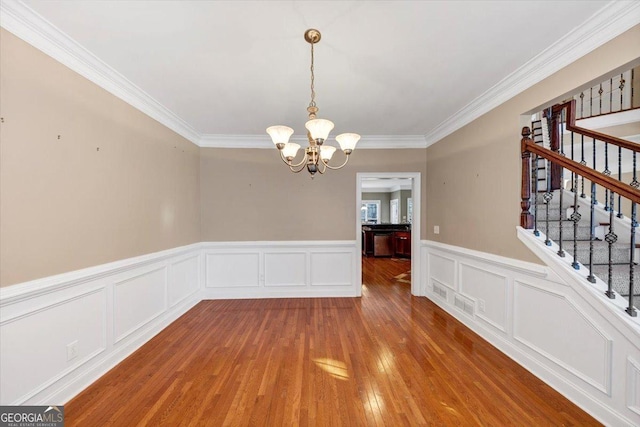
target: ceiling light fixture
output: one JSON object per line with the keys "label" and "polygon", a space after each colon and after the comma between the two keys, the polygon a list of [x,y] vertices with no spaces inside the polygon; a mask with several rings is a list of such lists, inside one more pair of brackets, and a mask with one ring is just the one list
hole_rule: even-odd
{"label": "ceiling light fixture", "polygon": [[318,171],[322,175],[328,169],[339,169],[345,166],[361,135],[353,133],[343,133],[335,137],[346,157],[344,163],[339,166],[332,166],[328,164],[336,150],[334,146],[323,145],[335,124],[329,120],[316,118],[316,114],[319,110],[315,103],[314,72],[314,45],[320,41],[321,35],[319,31],[314,29],[308,29],[304,35],[305,40],[311,45],[311,100],[307,109],[309,121],[305,124],[309,144],[301,161],[297,163],[293,162],[300,147],[299,144],[289,142],[289,139],[294,132],[292,128],[283,125],[272,126],[266,129],[276,147],[279,151],[282,159],[289,167],[291,171],[297,173],[306,168],[313,178]]}

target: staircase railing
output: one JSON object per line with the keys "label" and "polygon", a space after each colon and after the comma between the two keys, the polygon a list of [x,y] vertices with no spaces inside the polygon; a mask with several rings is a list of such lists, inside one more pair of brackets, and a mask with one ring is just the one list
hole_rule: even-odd
{"label": "staircase railing", "polygon": [[[638,259],[636,252],[637,207],[640,202],[637,156],[640,151],[640,144],[576,126],[576,99],[545,110],[550,140],[550,149],[537,144],[531,138],[530,127],[523,127],[521,140],[522,174],[521,207],[520,223],[523,228],[532,229],[535,235],[540,235],[539,222],[544,228],[547,246],[552,246],[552,237],[558,246],[557,256],[566,257],[566,251],[572,252],[574,269],[579,270],[581,265],[588,265],[589,274],[585,279],[592,283],[596,283],[596,275],[606,278],[607,289],[605,293],[611,299],[616,297],[614,286],[620,295],[628,294],[628,306],[625,311],[631,316],[637,316],[637,311],[634,307],[634,297],[640,296],[640,275],[635,272]],[[545,159],[544,178],[539,179],[539,159]],[[581,205],[589,209],[588,225],[579,211]],[[572,234],[571,245],[565,249],[565,237]],[[558,209],[554,204],[554,194],[558,194]],[[604,194],[605,204],[600,203],[596,200]],[[585,181],[590,189],[590,196],[585,193]],[[565,151],[566,144],[570,144],[570,152]],[[571,199],[568,206],[564,203],[567,197]],[[544,188],[539,188],[539,181],[544,182]],[[585,157],[585,148],[590,152]],[[566,188],[570,182],[570,191]],[[630,218],[625,218],[624,211]]]}
{"label": "staircase railing", "polygon": [[635,69],[631,69],[617,75],[615,75],[606,80],[575,95],[576,105],[575,115],[577,119],[587,118],[628,110],[633,108],[634,98],[634,93],[633,86]]}

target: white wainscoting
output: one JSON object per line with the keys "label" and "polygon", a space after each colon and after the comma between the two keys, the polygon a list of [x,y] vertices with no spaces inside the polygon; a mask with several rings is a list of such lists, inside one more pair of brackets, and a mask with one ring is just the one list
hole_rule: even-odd
{"label": "white wainscoting", "polygon": [[[356,243],[352,241],[313,241],[309,242],[260,242],[200,243],[45,278],[0,289],[0,404],[13,405],[64,404],[204,298],[335,297],[356,296]],[[68,354],[74,346],[77,354],[71,359]]]}
{"label": "white wainscoting", "polygon": [[[200,243],[20,284],[0,289],[0,405],[63,404],[130,354],[194,305],[200,301]],[[77,355],[69,360],[68,345],[76,343]]]}
{"label": "white wainscoting", "polygon": [[[580,284],[568,281],[551,268],[430,241],[422,241],[421,260],[424,295],[513,359],[605,424],[610,425],[640,425],[640,366],[636,361],[640,360],[640,335],[621,317],[613,314],[606,298]],[[459,304],[460,300],[469,301],[469,305]]]}
{"label": "white wainscoting", "polygon": [[203,243],[204,265],[204,299],[243,298],[308,297],[351,297],[357,295],[356,264],[356,245],[354,241],[280,241],[276,242],[215,242]]}

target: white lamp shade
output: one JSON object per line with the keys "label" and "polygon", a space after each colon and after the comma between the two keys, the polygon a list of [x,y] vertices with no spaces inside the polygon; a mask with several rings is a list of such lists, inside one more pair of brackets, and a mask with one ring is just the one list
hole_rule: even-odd
{"label": "white lamp shade", "polygon": [[334,127],[334,123],[328,120],[322,119],[314,119],[306,122],[305,126],[311,135],[311,138],[315,140],[319,139],[323,140],[327,139],[329,134]]}
{"label": "white lamp shade", "polygon": [[282,151],[283,156],[288,159],[289,158],[294,158],[300,148],[300,145],[295,143],[286,143]]}
{"label": "white lamp shade", "polygon": [[320,147],[320,158],[328,162],[331,158],[336,150],[336,148],[332,146],[324,146],[324,145]]}
{"label": "white lamp shade", "polygon": [[340,146],[343,151],[348,150],[354,150],[356,145],[360,138],[360,135],[353,133],[344,133],[339,135],[335,139],[339,142]]}
{"label": "white lamp shade", "polygon": [[291,135],[294,133],[294,130],[290,127],[278,125],[279,126],[272,126],[266,129],[266,131],[271,137],[274,144],[287,144]]}

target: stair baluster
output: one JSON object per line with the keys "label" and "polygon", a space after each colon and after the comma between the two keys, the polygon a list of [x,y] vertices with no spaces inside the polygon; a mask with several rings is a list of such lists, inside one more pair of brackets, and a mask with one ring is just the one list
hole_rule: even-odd
{"label": "stair baluster", "polygon": [[[618,147],[618,178],[621,182],[622,178],[622,147]],[[618,195],[618,210],[617,217],[619,218],[623,218],[622,207],[622,199],[620,195]],[[611,206],[612,210],[614,209],[613,205]]]}
{"label": "stair baluster", "polygon": [[[608,244],[608,273],[607,290],[605,294],[608,298],[613,299],[615,298],[615,294],[613,291],[613,245],[617,240],[617,236],[614,231],[614,210],[612,207],[609,211],[609,232],[605,235],[605,240]],[[615,193],[612,190],[610,193],[610,202],[613,206]]]}
{"label": "stair baluster", "polygon": [[[581,215],[578,211],[579,209],[577,188],[579,175],[578,174],[574,174],[575,183],[576,189],[573,194],[574,195],[573,204],[574,202],[573,211],[570,218],[573,222],[573,229],[574,233],[573,240],[573,258],[572,267],[576,270],[580,270],[580,265],[577,258],[578,256],[578,238],[577,240],[578,232],[578,224],[581,218]],[[572,141],[573,139],[573,131],[572,133]]]}
{"label": "stair baluster", "polygon": [[[584,135],[581,135],[581,160],[580,164],[584,166],[586,166],[585,156],[584,143]],[[582,198],[586,198],[585,189],[585,178],[586,177],[582,176],[581,185],[581,192],[580,197]]]}
{"label": "stair baluster", "polygon": [[553,244],[549,238],[549,213],[550,203],[553,198],[553,194],[551,188],[551,162],[547,160],[546,165],[546,172],[547,176],[546,185],[546,191],[543,196],[543,200],[545,204],[545,234],[546,236],[545,245],[550,246]]}
{"label": "stair baluster", "polygon": [[534,230],[533,232],[535,236],[539,236],[540,232],[538,229],[538,197],[537,197],[539,189],[538,188],[539,183],[538,178],[538,170],[539,156],[536,154],[534,154],[534,176],[533,180],[534,186],[533,185],[534,191]]}
{"label": "stair baluster", "polygon": [[[596,139],[592,137],[592,165],[592,169],[596,170]],[[596,192],[592,190],[592,196],[591,194],[593,204],[596,205],[598,204],[596,196]],[[593,190],[593,186],[592,189]]]}
{"label": "stair baluster", "polygon": [[[574,134],[572,131],[570,136],[571,140],[571,160],[575,160],[574,155]],[[572,170],[571,173],[571,192],[577,192],[577,184],[574,184],[574,178],[575,174]]]}
{"label": "stair baluster", "polygon": [[[560,183],[561,183],[559,195],[560,214],[559,215],[559,248],[556,254],[561,257],[565,257],[565,252],[563,249],[563,223],[565,216],[563,212],[564,176],[564,166],[560,170]],[[558,122],[553,131],[556,136],[560,141],[560,154],[564,157],[564,139],[562,129],[563,128],[564,110],[560,110],[559,120],[557,120],[559,115],[556,115],[556,122]]]}
{"label": "stair baluster", "polygon": [[[602,172],[606,175],[609,176],[611,175],[611,171],[609,170],[608,147],[608,143],[605,142],[605,170]],[[603,210],[608,211],[614,207],[609,205],[609,191],[606,187],[605,190],[605,206]]]}
{"label": "stair baluster", "polygon": [[[632,202],[631,207],[630,249],[629,278],[629,287],[628,306],[626,310],[625,310],[630,316],[635,317],[637,316],[637,311],[634,307],[633,301],[634,299],[635,270],[636,264],[634,258],[635,258],[636,240],[636,227],[638,226],[637,219],[637,204]],[[634,188],[638,189],[640,186],[640,182],[638,182],[636,156],[636,152],[633,152],[632,162],[633,164],[633,179],[630,185]]]}
{"label": "stair baluster", "polygon": [[590,227],[589,250],[589,274],[587,280],[592,283],[596,282],[595,276],[593,274],[593,269],[594,241],[596,240],[595,233],[595,215],[596,193],[596,184],[592,180],[591,185],[591,192],[590,215]]}

